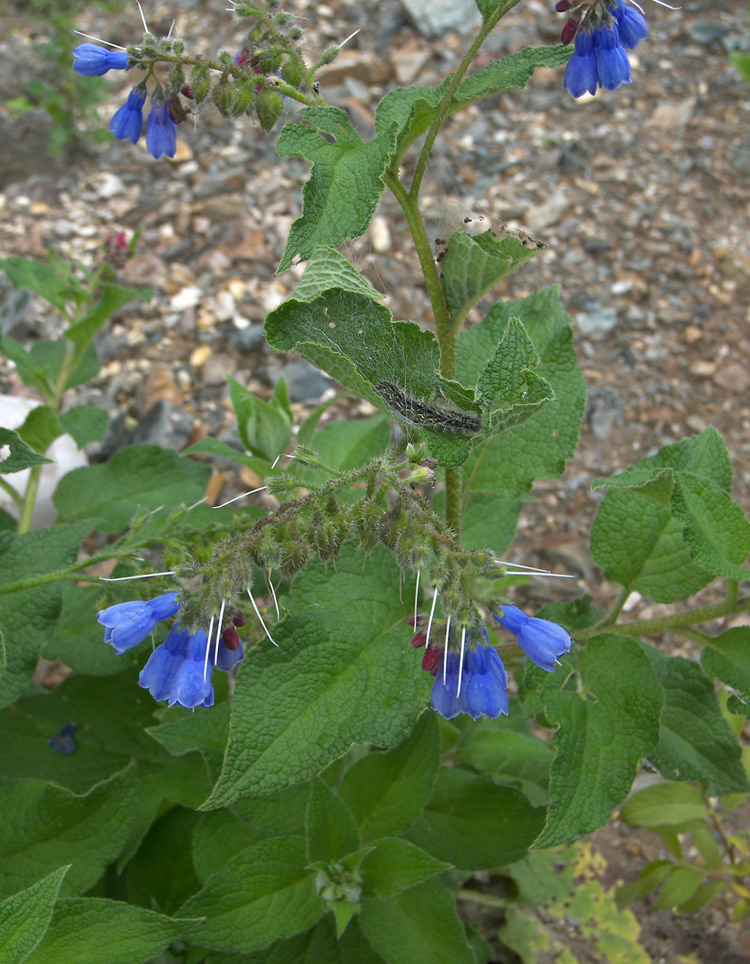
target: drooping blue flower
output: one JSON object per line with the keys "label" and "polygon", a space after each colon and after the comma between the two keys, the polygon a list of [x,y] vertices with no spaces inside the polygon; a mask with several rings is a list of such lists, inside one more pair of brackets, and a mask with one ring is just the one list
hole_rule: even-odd
{"label": "drooping blue flower", "polygon": [[640,41],[647,38],[648,32],[646,20],[640,11],[620,0],[616,0],[615,5],[609,8],[618,25],[620,42],[624,48],[634,49]]}
{"label": "drooping blue flower", "polygon": [[137,601],[118,603],[98,613],[97,618],[100,624],[105,627],[104,641],[112,646],[120,654],[136,646],[150,635],[158,621],[170,617],[178,611],[180,604],[177,600],[180,593],[168,592],[148,601]]}
{"label": "drooping blue flower", "polygon": [[475,720],[483,716],[493,718],[508,713],[507,684],[507,674],[499,656],[491,646],[479,645],[465,652],[459,693],[459,675],[460,655],[454,652],[448,652],[445,677],[441,668],[437,673],[432,691],[432,707],[446,719],[451,719],[461,713],[467,713]]}
{"label": "drooping blue flower", "polygon": [[84,43],[73,50],[74,61],[73,68],[75,72],[82,76],[100,76],[112,69],[122,70],[127,68],[129,58],[127,52],[108,49],[100,45],[89,43]]}
{"label": "drooping blue flower", "polygon": [[212,665],[210,659],[206,661],[206,649],[208,645],[208,637],[203,629],[189,636],[185,657],[174,676],[169,695],[169,707],[177,704],[190,709],[200,706],[209,707],[214,704],[214,691],[211,682]]}
{"label": "drooping blue flower", "polygon": [[155,700],[165,700],[169,698],[174,680],[178,670],[187,657],[188,643],[191,635],[187,632],[180,630],[178,623],[170,629],[165,641],[154,650],[139,675],[139,684],[143,689],[148,689]]}
{"label": "drooping blue flower", "polygon": [[564,76],[564,85],[566,90],[576,98],[581,96],[585,93],[595,94],[597,87],[598,78],[593,35],[582,29],[575,38],[575,52],[566,65]]}
{"label": "drooping blue flower", "polygon": [[611,26],[602,23],[594,33],[594,48],[598,81],[601,86],[611,91],[619,88],[622,84],[631,82],[631,68],[626,52],[620,41],[619,30],[617,24],[613,22]]}
{"label": "drooping blue flower", "polygon": [[507,630],[517,636],[519,644],[528,658],[543,670],[553,672],[558,658],[569,651],[571,646],[571,637],[565,629],[551,621],[526,615],[520,608],[509,604],[503,604],[501,614],[493,614],[496,621]]}
{"label": "drooping blue flower", "polygon": [[108,128],[115,138],[122,140],[129,140],[135,144],[140,138],[143,126],[143,106],[146,96],[145,90],[141,87],[134,87],[128,95],[126,103],[121,106],[112,117]]}
{"label": "drooping blue flower", "polygon": [[176,151],[176,142],[177,126],[171,116],[166,102],[156,102],[152,101],[152,106],[147,120],[146,131],[147,150],[156,160],[164,156],[173,157]]}

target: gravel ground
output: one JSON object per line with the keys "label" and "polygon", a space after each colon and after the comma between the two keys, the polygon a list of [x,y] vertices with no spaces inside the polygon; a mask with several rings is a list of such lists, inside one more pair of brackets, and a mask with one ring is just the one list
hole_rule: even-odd
{"label": "gravel ground", "polygon": [[[648,5],[649,37],[632,57],[633,85],[576,102],[562,90],[562,72],[539,70],[525,91],[495,97],[452,118],[436,151],[424,188],[425,205],[436,236],[459,212],[524,229],[550,247],[497,292],[503,297],[518,297],[560,282],[562,302],[577,322],[576,344],[590,392],[580,449],[561,480],[539,483],[523,516],[514,558],[530,564],[553,561],[578,574],[600,604],[609,594],[588,557],[588,535],[601,493],[590,492],[591,481],[712,423],[723,435],[735,465],[734,497],[750,506],[750,90],[728,63],[727,50],[750,47],[750,23],[739,0],[688,0],[679,11]],[[300,271],[273,276],[291,223],[298,214],[305,164],[275,157],[274,139],[247,121],[232,126],[209,108],[181,129],[175,161],[153,162],[141,146],[111,142],[101,149],[54,159],[44,149],[48,127],[42,114],[14,117],[0,106],[0,256],[44,257],[49,245],[91,266],[108,234],[141,230],[137,254],[123,270],[123,281],[156,289],[150,305],[123,310],[99,339],[102,374],[70,401],[107,407],[114,424],[99,459],[136,440],[182,447],[209,434],[231,439],[234,423],[225,383],[227,373],[266,397],[283,373],[300,417],[334,391],[329,380],[294,357],[275,357],[262,340],[262,318],[292,291]],[[293,4],[306,19],[313,53],[361,28],[323,79],[324,92],[367,136],[379,96],[397,84],[436,84],[457,64],[467,40],[453,32],[438,40],[422,37],[398,0],[370,4],[335,0]],[[396,317],[430,323],[428,303],[396,204],[387,197],[367,234],[346,246],[345,253],[379,290]],[[726,925],[720,909],[694,921],[639,907],[644,943],[656,961],[744,962],[750,954],[750,931]],[[241,35],[219,1],[144,4],[153,31],[165,31],[176,13],[176,32],[201,50],[234,49]],[[0,13],[0,93],[4,102],[45,69],[32,54],[44,31],[16,15]],[[531,44],[556,42],[565,19],[537,0],[528,0],[490,37],[480,63]],[[625,878],[634,876],[651,853],[655,840],[615,826],[594,835]],[[0,318],[22,340],[53,334],[56,323],[35,304],[20,304],[0,290]],[[92,8],[80,28],[123,45],[138,37],[138,24],[131,9],[114,17]],[[0,363],[0,393],[29,395],[12,370]],[[101,107],[102,127],[129,90],[113,75],[111,100]],[[214,497],[227,497],[256,480],[219,476]],[[330,408],[327,418],[369,411],[345,401]]]}

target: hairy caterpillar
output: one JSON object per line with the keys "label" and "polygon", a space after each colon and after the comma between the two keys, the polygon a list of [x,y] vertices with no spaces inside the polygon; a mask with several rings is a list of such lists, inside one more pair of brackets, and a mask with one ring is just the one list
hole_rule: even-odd
{"label": "hairy caterpillar", "polygon": [[440,432],[458,435],[472,435],[481,432],[483,425],[479,416],[447,410],[421,400],[412,398],[405,393],[394,383],[382,381],[374,386],[375,390],[397,414],[412,424]]}

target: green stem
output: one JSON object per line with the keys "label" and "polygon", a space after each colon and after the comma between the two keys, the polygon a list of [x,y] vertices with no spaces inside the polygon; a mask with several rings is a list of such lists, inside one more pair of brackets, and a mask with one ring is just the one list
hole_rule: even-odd
{"label": "green stem", "polygon": [[77,575],[82,570],[113,558],[118,553],[101,553],[82,562],[74,564],[64,569],[0,585],[0,596],[58,582],[68,581]]}
{"label": "green stem", "polygon": [[[733,603],[724,602],[682,612],[667,616],[607,626],[607,629],[625,636],[639,636],[660,634],[684,628],[690,628],[697,624],[734,615],[750,609],[750,596]],[[576,640],[585,641],[600,632],[602,626],[595,626],[575,633]]]}
{"label": "green stem", "polygon": [[631,592],[630,587],[622,587],[610,608],[602,619],[596,624],[596,628],[608,626],[615,622]]}
{"label": "green stem", "polygon": [[0,487],[7,493],[20,509],[23,505],[23,499],[16,489],[12,486],[4,479],[0,476]]}
{"label": "green stem", "polygon": [[498,7],[483,24],[474,41],[467,51],[455,73],[438,107],[434,118],[425,138],[417,163],[409,194],[410,200],[415,200],[418,196],[431,151],[442,124],[451,111],[451,107],[454,96],[467,71],[487,37],[504,15],[521,0],[509,0],[511,1]]}
{"label": "green stem", "polygon": [[487,894],[467,888],[463,888],[451,891],[456,899],[499,909],[506,910],[508,906],[508,901],[495,895]]}
{"label": "green stem", "polygon": [[734,604],[737,600],[739,595],[739,581],[734,579],[728,579],[726,582],[726,601]]}
{"label": "green stem", "polygon": [[31,468],[24,495],[20,516],[17,527],[17,532],[20,534],[28,532],[31,527],[42,466],[38,465]]}

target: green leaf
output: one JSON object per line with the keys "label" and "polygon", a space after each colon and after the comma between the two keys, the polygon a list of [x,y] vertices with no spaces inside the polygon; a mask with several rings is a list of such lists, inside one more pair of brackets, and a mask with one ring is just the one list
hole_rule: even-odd
{"label": "green leaf", "polygon": [[[36,465],[51,464],[51,460],[39,455],[22,440],[17,432],[0,427],[0,474],[10,474],[30,468]],[[10,450],[2,457],[5,445]]]}
{"label": "green leaf", "polygon": [[451,864],[436,859],[407,841],[392,836],[378,839],[373,850],[365,856],[360,868],[363,876],[363,896],[387,899],[397,896],[401,892],[451,868]]}
{"label": "green leaf", "polygon": [[288,938],[313,926],[325,911],[315,889],[314,876],[306,868],[305,840],[302,836],[273,837],[247,848],[231,860],[225,868],[210,878],[201,892],[189,899],[180,911],[180,917],[205,918],[202,922],[188,925],[183,932],[197,943],[210,949],[248,953],[266,947],[278,938]]}
{"label": "green leaf", "polygon": [[438,859],[446,861],[463,870],[485,869],[511,863],[523,857],[542,828],[545,810],[533,808],[523,793],[508,787],[498,786],[490,776],[477,776],[459,767],[440,769],[433,796],[424,811],[408,832],[409,840]]}
{"label": "green leaf", "polygon": [[[482,97],[502,90],[523,89],[536,68],[542,66],[554,68],[564,65],[572,53],[571,48],[561,45],[548,47],[528,48],[492,62],[487,67],[477,71],[461,83],[448,109],[449,114]],[[398,157],[402,155],[407,146],[427,130],[433,121],[451,79],[449,76],[439,87],[399,88],[388,93],[379,103],[375,117],[375,129],[377,134],[384,134],[395,125],[397,132]],[[493,0],[481,0],[488,3]]]}
{"label": "green leaf", "polygon": [[374,899],[364,900],[360,920],[362,931],[376,952],[390,964],[476,964],[476,958],[466,939],[463,923],[457,915],[453,898],[438,881],[429,880],[386,900]]}
{"label": "green leaf", "polygon": [[360,845],[359,833],[356,821],[348,807],[327,785],[324,781],[318,778],[312,781],[312,790],[309,800],[307,818],[307,854],[309,863],[320,862],[331,863],[340,861],[340,859],[358,849]]}
{"label": "green leaf", "polygon": [[98,519],[97,528],[104,533],[115,533],[126,529],[137,509],[155,510],[163,506],[167,509],[183,504],[192,504],[204,495],[210,474],[210,468],[182,458],[174,452],[150,445],[135,445],[118,452],[105,464],[74,469],[62,478],[53,496],[53,502],[60,515],[60,521],[72,521],[83,518]]}
{"label": "green leaf", "polygon": [[[383,964],[383,960],[373,949],[363,934],[355,917],[341,936],[337,937],[336,928],[332,925],[332,915],[327,915],[318,924],[312,934],[310,945],[304,958],[300,960],[300,964]],[[256,964],[276,964],[264,959]]]}
{"label": "green leaf", "polygon": [[384,184],[382,180],[395,146],[394,130],[380,131],[374,140],[365,143],[352,125],[344,111],[337,107],[303,107],[300,112],[304,120],[318,128],[295,122],[287,123],[282,130],[277,145],[278,155],[301,157],[313,165],[310,177],[303,188],[303,214],[294,223],[278,270],[283,271],[291,266],[296,256],[303,260],[309,258],[317,246],[336,247],[349,238],[357,237],[364,232],[375,212]]}
{"label": "green leaf", "polygon": [[193,865],[191,841],[193,832],[200,818],[199,814],[181,807],[174,807],[164,814],[154,823],[128,866],[127,881],[129,895],[132,903],[160,911],[170,916],[191,896],[202,887]]}
{"label": "green leaf", "polygon": [[295,288],[294,296],[296,300],[309,302],[313,301],[325,292],[332,289],[338,289],[361,295],[375,301],[380,301],[383,297],[350,263],[345,257],[330,247],[316,247],[310,257],[302,277]]}
{"label": "green leaf", "polygon": [[206,438],[183,450],[180,454],[184,456],[192,454],[208,454],[231,460],[239,464],[251,468],[260,478],[264,478],[271,469],[272,462],[268,460],[251,456],[239,451],[230,445],[217,439],[211,438]]}
{"label": "green leaf", "polygon": [[694,867],[676,867],[665,878],[663,885],[653,907],[657,910],[663,910],[672,908],[688,900],[695,895],[697,889],[703,880],[704,875],[702,870]]}
{"label": "green leaf", "polygon": [[244,446],[254,456],[271,462],[288,447],[291,436],[291,418],[282,405],[275,401],[265,402],[246,389],[230,376],[227,376],[231,401],[237,417],[239,434]]}
{"label": "green leaf", "polygon": [[742,76],[749,85],[750,83],[750,55],[737,51],[733,51],[729,53],[729,59],[731,63]]}
{"label": "green leaf", "polygon": [[652,828],[659,827],[679,826],[691,821],[707,819],[706,808],[698,788],[685,783],[663,783],[643,788],[631,796],[620,808],[620,816],[630,825]]}
{"label": "green leaf", "polygon": [[3,270],[14,287],[31,291],[39,296],[62,312],[70,300],[70,291],[67,279],[61,278],[52,263],[47,263],[20,257],[12,257],[5,259],[0,259],[0,270]]}
{"label": "green leaf", "polygon": [[565,679],[562,673],[547,674],[540,670],[526,670],[537,689],[525,701],[529,707],[543,708],[546,716],[557,729],[554,738],[557,754],[552,764],[550,780],[550,805],[545,828],[534,848],[553,846],[575,839],[604,825],[614,807],[624,799],[631,787],[641,758],[652,752],[659,738],[659,716],[662,703],[661,688],[643,651],[634,640],[612,634],[594,636],[579,654],[582,693],[560,688]]}
{"label": "green leaf", "polygon": [[160,954],[179,936],[179,924],[169,918],[143,908],[135,907],[123,902],[98,898],[73,898],[59,901],[55,907],[50,925],[41,943],[23,964],[60,964],[64,962],[79,964],[144,964]]}
{"label": "green leaf", "polygon": [[116,857],[127,837],[130,827],[130,812],[135,799],[135,767],[131,765],[79,796],[64,788],[38,780],[16,780],[0,785],[0,810],[4,816],[0,829],[0,894],[7,895],[27,886],[63,864],[71,864],[62,888],[62,894],[76,894],[89,888],[98,880],[106,865]]}
{"label": "green leaf", "polygon": [[729,630],[712,640],[711,645],[703,648],[701,655],[701,665],[708,676],[717,678],[733,690],[733,711],[742,713],[750,719],[750,627],[743,626]]}
{"label": "green leaf", "polygon": [[390,553],[376,548],[362,569],[362,558],[351,542],[345,544],[337,561],[337,572],[326,572],[322,563],[314,561],[295,580],[292,587],[293,612],[273,629],[279,648],[260,647],[246,656],[238,677],[232,707],[229,742],[223,772],[205,809],[227,806],[248,793],[267,793],[318,774],[357,742],[387,746],[402,741],[411,730],[430,688],[404,628],[404,607],[399,597],[399,571]]}
{"label": "green leaf", "polygon": [[642,644],[663,691],[664,699],[659,744],[647,757],[667,780],[706,780],[710,795],[737,792],[749,792],[750,788],[741,759],[740,747],[736,737],[721,711],[713,683],[694,661],[678,657],[668,657],[653,647]]}
{"label": "green leaf", "polygon": [[442,263],[443,285],[454,324],[458,327],[473,306],[511,273],[533,258],[544,246],[530,239],[520,240],[510,235],[497,241],[491,230],[477,236],[471,236],[466,231],[458,230],[452,236]]}
{"label": "green leaf", "polygon": [[53,632],[45,636],[42,642],[41,655],[48,659],[59,659],[68,666],[80,673],[96,676],[107,676],[121,673],[124,668],[123,657],[118,655],[112,647],[103,643],[103,628],[96,620],[96,614],[103,591],[99,586],[68,586],[62,594],[62,608]]}
{"label": "green leaf", "polygon": [[[66,353],[71,351],[73,345],[65,338],[61,338],[54,341],[42,340],[36,341],[31,348],[30,354],[34,369],[41,372],[49,385],[54,385],[61,370]],[[96,377],[99,372],[99,364],[97,355],[93,346],[89,345],[72,365],[69,372],[64,386],[66,390],[87,382]]]}
{"label": "green leaf", "polygon": [[107,320],[128,302],[137,299],[148,301],[153,293],[150,289],[139,291],[111,283],[106,283],[101,286],[99,299],[90,306],[81,320],[66,330],[65,335],[80,349],[91,341],[96,333]]}
{"label": "green leaf", "polygon": [[459,746],[459,753],[462,763],[483,773],[491,773],[499,783],[520,788],[533,806],[545,806],[548,800],[549,771],[554,755],[550,745],[536,737],[510,730],[506,727],[498,728],[493,721],[483,719],[476,722],[472,721],[472,726],[462,731]]}
{"label": "green leaf", "polygon": [[53,408],[47,405],[38,405],[29,412],[18,432],[22,440],[42,456],[55,439],[65,433],[56,412]]}
{"label": "green leaf", "polygon": [[[712,427],[700,434],[664,447],[655,455],[640,460],[625,472],[608,480],[596,480],[594,486],[611,486],[597,513],[592,530],[591,543],[592,555],[609,580],[637,591],[657,602],[672,602],[688,598],[712,580],[711,572],[699,564],[699,539],[696,531],[696,550],[691,550],[686,543],[686,531],[679,513],[688,522],[690,514],[686,506],[675,512],[677,505],[685,503],[685,497],[678,495],[687,474],[709,481],[714,503],[726,501],[715,491],[715,487],[728,493],[731,487],[732,474],[731,461],[722,439]],[[704,513],[699,510],[695,529]],[[687,479],[688,492],[694,487]]]}
{"label": "green leaf", "polygon": [[13,895],[0,902],[0,959],[6,964],[21,964],[41,941],[52,917],[53,910],[63,878],[69,868],[64,865],[27,889]]}
{"label": "green leaf", "polygon": [[695,913],[710,903],[721,894],[724,889],[725,885],[723,881],[718,880],[716,881],[705,881],[698,886],[691,897],[679,904],[676,909],[678,913],[682,914]]}
{"label": "green leaf", "polygon": [[171,754],[180,755],[196,751],[200,752],[211,772],[216,775],[220,772],[228,736],[230,704],[224,703],[213,708],[211,713],[193,713],[179,720],[148,728],[148,734],[164,746]]}
{"label": "green leaf", "polygon": [[577,364],[572,344],[572,321],[560,306],[557,288],[549,288],[523,299],[496,304],[480,324],[460,333],[457,346],[457,379],[466,386],[478,383],[513,317],[519,319],[530,337],[540,361],[535,373],[550,383],[556,398],[511,432],[499,435],[474,450],[463,468],[464,499],[476,493],[517,497],[526,493],[536,479],[558,477],[575,450],[585,405],[585,386]]}
{"label": "green leaf", "polygon": [[43,575],[63,568],[75,562],[79,548],[90,528],[87,523],[72,526],[48,528],[18,535],[10,532],[0,532],[0,632],[13,645],[8,646],[7,661],[0,677],[0,707],[8,705],[20,695],[31,680],[43,640],[52,633],[60,610],[65,582],[50,584],[3,594],[3,586],[24,578]]}
{"label": "green leaf", "polygon": [[461,464],[473,443],[467,438],[449,436],[420,424],[418,428],[390,405],[382,393],[375,390],[376,385],[397,385],[410,399],[433,401],[440,391],[449,397],[459,398],[467,409],[470,395],[456,382],[441,381],[439,374],[439,349],[435,336],[415,323],[406,321],[393,322],[390,310],[364,295],[334,288],[312,302],[289,299],[267,317],[266,335],[270,345],[280,351],[296,351],[355,393],[394,416],[411,432],[417,431],[428,440],[432,455],[445,465]]}
{"label": "green leaf", "polygon": [[65,432],[71,435],[79,449],[94,441],[100,441],[105,437],[109,424],[109,415],[105,410],[88,406],[74,406],[58,417]]}
{"label": "green leaf", "polygon": [[[331,422],[314,435],[312,446],[327,466],[344,472],[362,466],[375,457],[384,453],[390,442],[391,431],[387,418],[379,415],[366,419]],[[324,477],[319,470],[309,476],[319,481]]]}
{"label": "green leaf", "polygon": [[439,764],[440,749],[437,722],[433,713],[425,712],[420,717],[412,733],[402,743],[386,752],[373,752],[362,758],[349,769],[338,789],[339,794],[356,818],[364,842],[403,833],[408,829],[421,812],[432,794]]}
{"label": "green leaf", "polygon": [[0,337],[0,353],[15,364],[17,373],[25,385],[36,389],[49,398],[53,392],[52,383],[44,369],[19,342],[8,336]]}
{"label": "green leaf", "polygon": [[684,525],[684,540],[694,562],[715,575],[731,579],[750,579],[750,571],[740,566],[750,554],[750,523],[739,505],[735,503],[727,493],[709,480],[684,472],[677,475],[672,500],[673,515]]}

